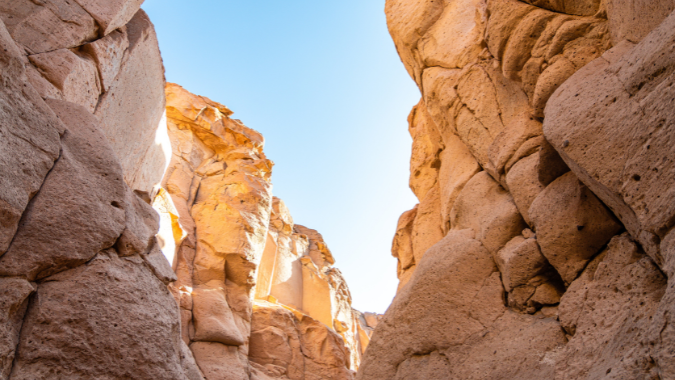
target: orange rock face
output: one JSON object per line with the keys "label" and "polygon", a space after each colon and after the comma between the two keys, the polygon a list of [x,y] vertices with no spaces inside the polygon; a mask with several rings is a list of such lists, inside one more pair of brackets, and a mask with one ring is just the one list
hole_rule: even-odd
{"label": "orange rock face", "polygon": [[332,267],[335,260],[323,237],[316,231],[296,224],[284,202],[271,195],[271,171],[273,164],[263,153],[263,136],[230,117],[232,112],[223,105],[190,93],[177,85],[168,84],[166,89],[168,130],[173,149],[173,156],[160,191],[157,203],[164,225],[160,227],[165,255],[172,258],[178,281],[170,285],[180,305],[184,340],[190,347],[206,379],[237,378],[241,377],[302,379],[311,378],[352,379],[368,340],[359,333],[358,312],[352,309],[349,289],[339,270]]}
{"label": "orange rock face", "polygon": [[221,105],[166,82],[154,27],[136,0],[19,1],[0,3],[0,122],[0,379],[174,379],[178,380],[265,379],[353,379],[371,332],[372,326],[359,324],[360,313],[352,309],[349,289],[320,233],[295,224],[287,207],[270,193],[272,162],[265,157],[263,136],[230,117],[233,112]]}
{"label": "orange rock face", "polygon": [[424,96],[408,118],[413,142],[410,186],[421,203],[400,217],[391,252],[398,259],[400,284],[397,296],[371,338],[356,379],[638,379],[675,377],[672,324],[675,238],[673,218],[673,143],[675,137],[673,95],[675,15],[673,1],[574,0],[568,1],[465,0],[459,1],[387,0],[385,9],[389,30],[402,61]]}

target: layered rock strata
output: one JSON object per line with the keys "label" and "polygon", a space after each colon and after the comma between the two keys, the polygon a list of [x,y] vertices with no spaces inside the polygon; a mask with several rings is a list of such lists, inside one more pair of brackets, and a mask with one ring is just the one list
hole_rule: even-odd
{"label": "layered rock strata", "polygon": [[675,115],[672,90],[675,67],[675,4],[671,1],[563,1],[469,0],[463,1],[387,0],[386,8],[389,30],[404,64],[423,96],[408,118],[413,139],[410,185],[420,204],[400,217],[392,249],[399,262],[399,291],[368,345],[357,379],[675,379],[673,328],[673,264],[675,215],[673,211]]}

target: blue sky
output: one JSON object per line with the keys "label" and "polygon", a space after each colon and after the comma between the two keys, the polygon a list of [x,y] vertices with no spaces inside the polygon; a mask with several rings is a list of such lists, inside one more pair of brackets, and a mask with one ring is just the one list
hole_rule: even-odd
{"label": "blue sky", "polygon": [[408,186],[411,139],[407,130],[406,116],[421,96],[402,65],[387,31],[384,13],[384,0],[299,1],[201,0],[146,0],[143,6],[157,29],[168,81],[177,83],[194,93],[206,96],[229,107],[244,124],[261,132],[266,138],[265,153],[276,163],[273,174],[274,194],[285,201],[296,222],[322,233],[351,289],[354,307],[363,311],[384,312],[394,296],[397,284],[396,261],[389,252],[399,214],[413,207],[416,201]]}

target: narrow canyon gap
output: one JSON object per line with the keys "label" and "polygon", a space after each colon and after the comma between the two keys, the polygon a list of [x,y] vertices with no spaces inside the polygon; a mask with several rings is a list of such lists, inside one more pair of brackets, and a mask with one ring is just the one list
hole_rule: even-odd
{"label": "narrow canyon gap", "polygon": [[154,27],[138,0],[4,0],[0,6],[0,380],[71,379],[289,380],[602,379],[675,379],[675,65],[675,3],[671,0],[386,0],[387,25],[403,64],[422,94],[407,120],[413,141],[409,184],[420,203],[402,215],[393,236],[392,253],[398,260],[399,291],[384,316],[353,310],[350,290],[336,263],[339,259],[319,232],[295,222],[284,202],[272,194],[273,162],[264,154],[264,136],[237,120],[226,106],[167,81]]}

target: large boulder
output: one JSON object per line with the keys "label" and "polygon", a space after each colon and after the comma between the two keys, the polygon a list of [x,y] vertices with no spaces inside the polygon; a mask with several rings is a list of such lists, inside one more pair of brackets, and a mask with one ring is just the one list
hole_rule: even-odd
{"label": "large boulder", "polygon": [[675,139],[675,63],[675,14],[671,14],[664,22],[634,47],[628,43],[620,44],[578,72],[557,91],[548,103],[544,127],[545,135],[579,179],[613,211],[633,237],[638,239],[659,266],[664,264],[658,250],[659,242],[672,226],[672,221],[675,216],[675,156],[671,153]]}
{"label": "large boulder", "polygon": [[471,230],[449,231],[445,238],[428,251],[420,263],[410,283],[400,291],[375,331],[356,379],[500,379],[552,377],[553,363],[542,358],[547,352],[551,353],[565,342],[565,338],[556,320],[521,315],[507,310],[504,304],[504,294],[498,271],[489,252],[474,238]]}
{"label": "large boulder", "polygon": [[510,194],[497,183],[488,173],[484,171],[475,175],[464,187],[458,197],[452,210],[450,220],[453,230],[472,229],[475,233],[476,239],[480,241],[492,254],[496,254],[502,247],[514,237],[520,234],[526,226]]}
{"label": "large boulder", "polygon": [[63,137],[61,155],[24,214],[18,231],[9,250],[0,259],[0,275],[11,276],[24,276],[30,279],[43,278],[60,271],[82,265],[91,259],[100,251],[112,247],[125,228],[125,186],[121,168],[105,137],[98,128],[98,120],[81,106],[59,100],[48,100],[50,106],[68,128]]}
{"label": "large boulder", "polygon": [[566,284],[570,284],[596,253],[616,234],[623,228],[614,216],[597,198],[571,171],[558,178],[542,191],[533,202],[529,210],[529,214],[537,234],[537,238],[543,254],[558,272]]}
{"label": "large boulder", "polygon": [[98,254],[92,261],[77,268],[57,274],[39,285],[36,294],[31,302],[21,330],[21,337],[11,378],[22,380],[48,378],[88,379],[97,378],[114,378],[147,379],[153,378],[187,380],[180,355],[181,348],[179,316],[177,307],[165,285],[157,279],[138,256],[120,259],[112,249]]}

